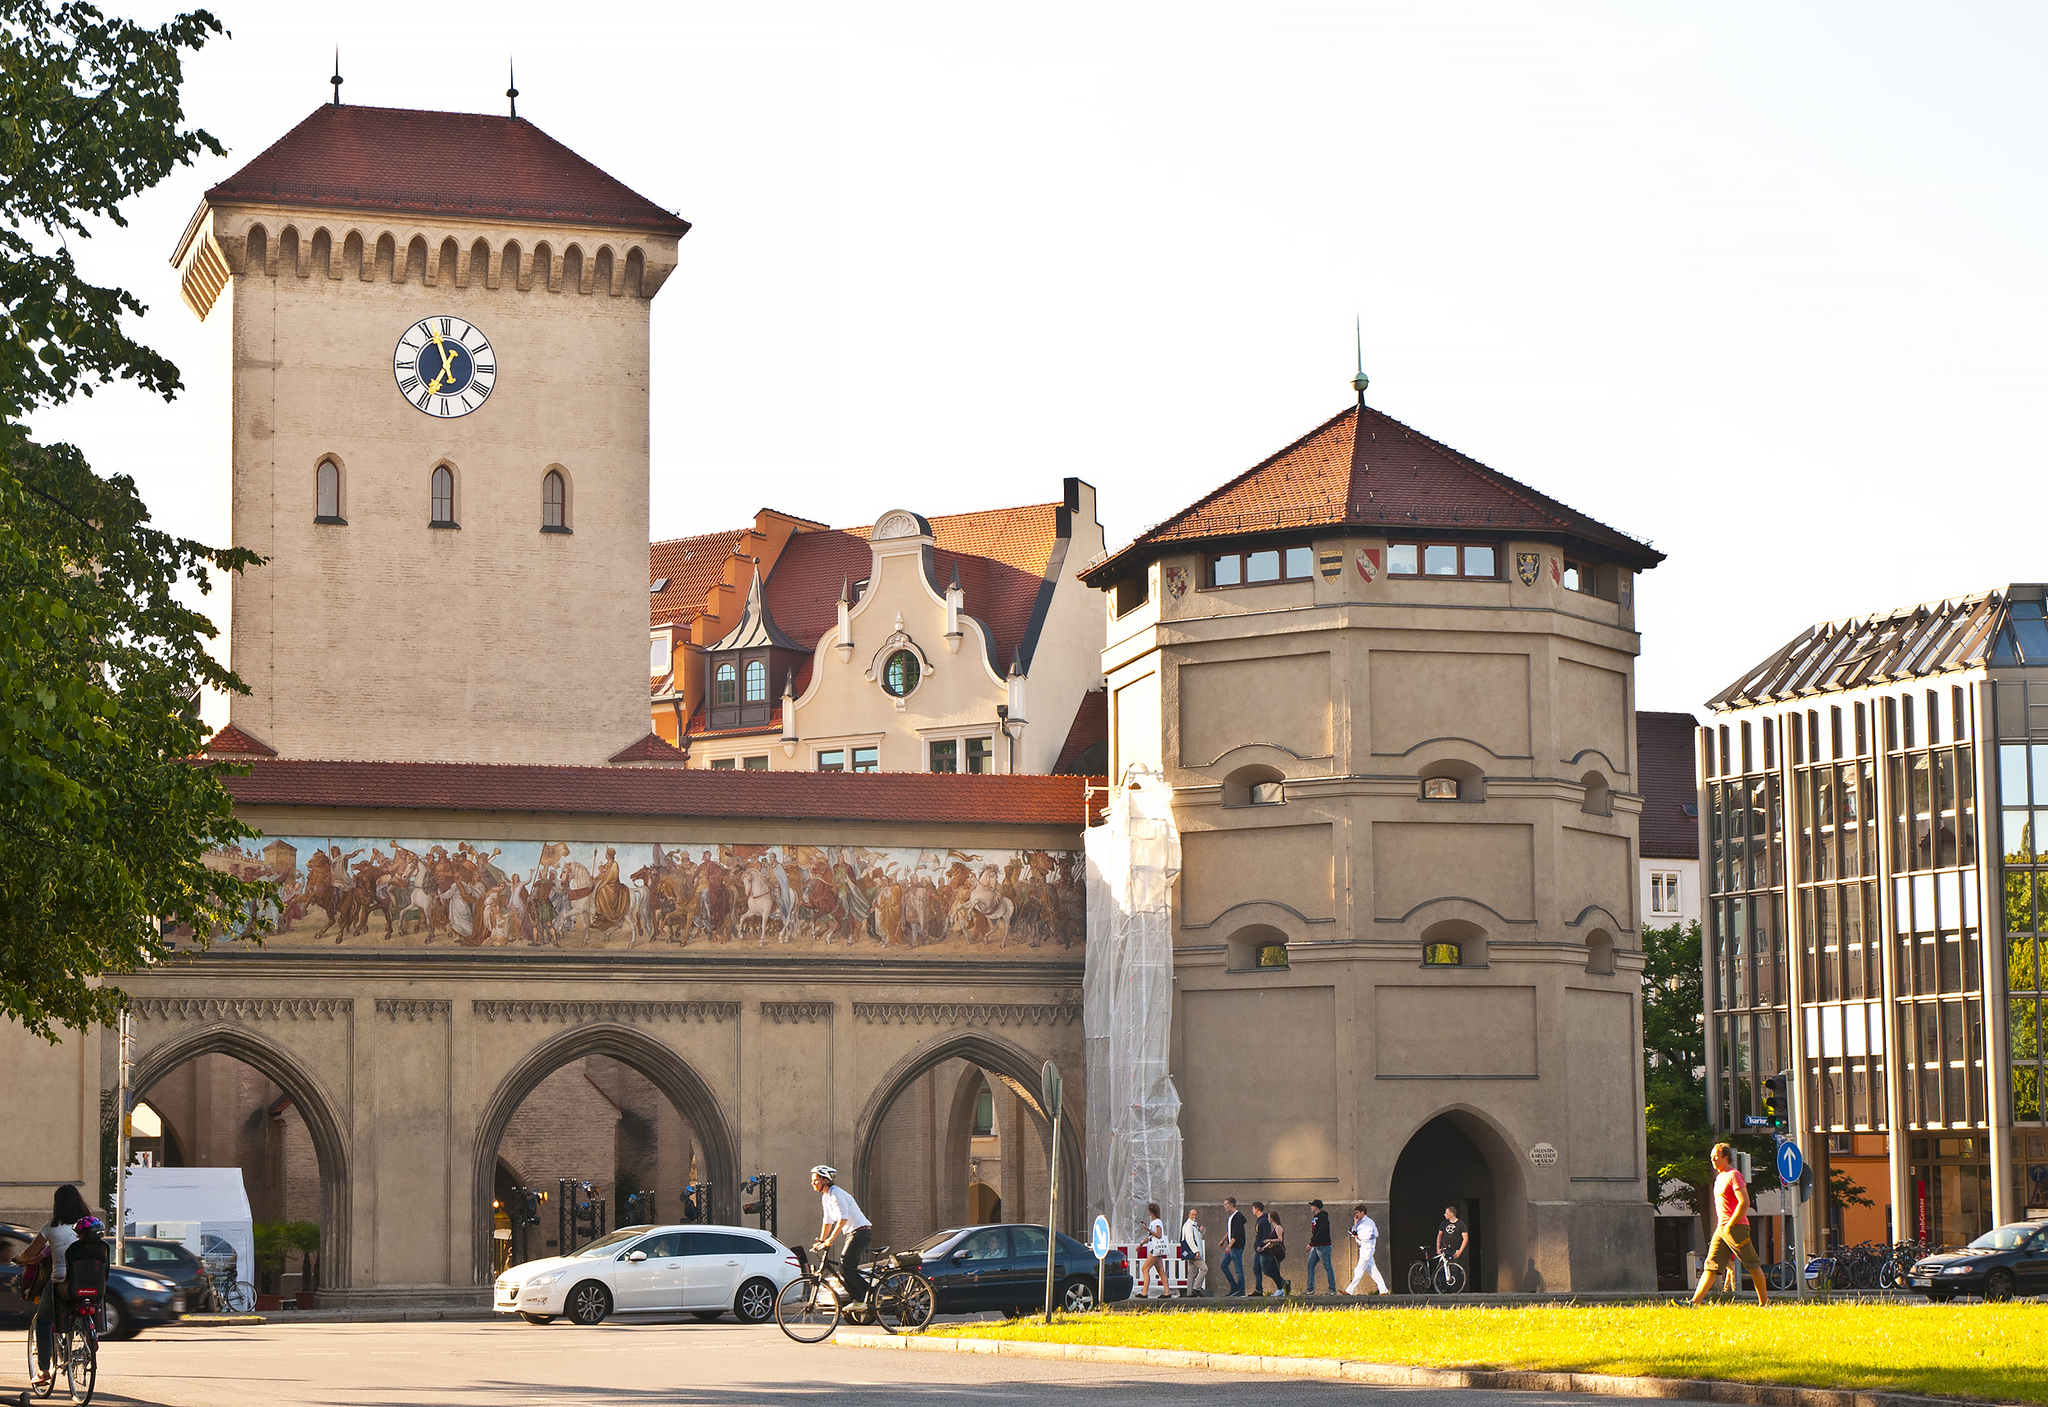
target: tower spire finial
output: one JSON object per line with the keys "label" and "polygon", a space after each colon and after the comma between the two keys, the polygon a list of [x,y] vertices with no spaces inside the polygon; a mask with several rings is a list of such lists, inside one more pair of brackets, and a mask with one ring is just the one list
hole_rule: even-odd
{"label": "tower spire finial", "polygon": [[342,105],[341,92],[341,87],[344,81],[339,72],[338,49],[338,44],[334,52],[334,71],[332,76],[329,80],[333,87],[332,105]]}
{"label": "tower spire finial", "polygon": [[1351,381],[1357,396],[1357,404],[1362,410],[1365,393],[1369,385],[1369,379],[1363,370],[1362,359],[1362,317],[1355,316],[1355,337],[1357,352],[1357,372]]}
{"label": "tower spire finial", "polygon": [[506,92],[510,109],[509,116],[515,120],[517,116],[516,101],[519,91],[516,86],[516,79],[513,60],[508,57],[508,88]]}

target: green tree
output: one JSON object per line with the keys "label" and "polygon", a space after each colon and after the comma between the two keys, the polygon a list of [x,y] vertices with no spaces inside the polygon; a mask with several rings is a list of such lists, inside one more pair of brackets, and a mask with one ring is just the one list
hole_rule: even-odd
{"label": "green tree", "polygon": [[250,554],[179,539],[154,528],[131,479],[95,475],[75,447],[32,442],[28,415],[122,379],[169,398],[181,387],[175,366],[128,335],[121,320],[147,311],[131,293],[85,280],[67,247],[102,222],[124,225],[119,203],[220,144],[182,122],[182,56],[223,31],[211,14],[194,11],[153,29],[105,16],[91,4],[0,1],[0,482],[0,1012],[42,1035],[112,1020],[124,997],[101,979],[166,957],[162,922],[187,923],[202,939],[228,924],[248,931],[269,891],[205,867],[206,851],[252,834],[236,822],[216,767],[190,762],[205,738],[192,704],[203,687],[245,691],[206,651],[212,624],[178,597],[257,560]]}

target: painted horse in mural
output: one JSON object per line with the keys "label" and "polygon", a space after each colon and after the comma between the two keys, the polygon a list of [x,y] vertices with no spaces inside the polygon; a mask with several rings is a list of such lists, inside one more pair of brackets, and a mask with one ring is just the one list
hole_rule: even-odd
{"label": "painted horse in mural", "polygon": [[779,938],[781,942],[788,942],[788,918],[777,903],[776,885],[767,868],[769,861],[748,864],[741,875],[745,903],[736,923],[737,936],[743,938],[748,921],[757,919],[759,928],[757,946],[764,946],[770,918],[779,917],[781,921]]}

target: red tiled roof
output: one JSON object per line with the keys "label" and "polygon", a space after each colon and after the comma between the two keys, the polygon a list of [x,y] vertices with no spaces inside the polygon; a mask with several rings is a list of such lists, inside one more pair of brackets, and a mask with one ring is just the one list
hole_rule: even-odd
{"label": "red tiled roof", "polygon": [[1086,778],[1028,775],[712,771],[707,769],[280,760],[252,761],[248,775],[222,778],[240,805],[389,808],[407,810],[481,810],[625,816],[890,821],[943,824],[1082,826]]}
{"label": "red tiled roof", "polygon": [[722,580],[722,567],[748,529],[740,528],[650,543],[650,586],[666,577],[668,584],[661,592],[650,592],[650,626],[655,627],[667,624],[688,625],[703,613],[707,591]]}
{"label": "red tiled roof", "polygon": [[611,765],[646,761],[671,763],[680,765],[684,760],[684,753],[674,745],[651,732],[607,760]]}
{"label": "red tiled roof", "polygon": [[[1094,689],[1084,694],[1059,757],[1051,770],[1056,774],[1069,775],[1107,769],[1107,689]],[[1098,750],[1092,756],[1088,755],[1091,748]]]}
{"label": "red tiled roof", "polygon": [[209,202],[255,201],[362,209],[475,215],[630,227],[682,236],[689,222],[651,202],[524,120],[480,114],[325,104],[229,178],[207,191]]}
{"label": "red tiled roof", "polygon": [[1351,526],[1405,534],[1421,530],[1452,535],[1512,533],[1538,537],[1561,537],[1596,546],[1644,569],[1663,560],[1663,554],[1371,408],[1353,406],[1152,529],[1082,574],[1091,585],[1105,586],[1135,559],[1151,560],[1161,544],[1318,527]]}
{"label": "red tiled roof", "polygon": [[1698,794],[1696,755],[1697,720],[1690,713],[1638,712],[1636,716],[1638,764],[1643,807],[1640,823],[1639,856],[1655,858],[1697,859],[1699,854],[1699,823],[1696,815],[1688,815],[1683,808],[1697,806]]}
{"label": "red tiled roof", "polygon": [[205,744],[204,751],[209,754],[240,755],[259,757],[277,757],[276,751],[240,729],[231,722],[217,731]]}

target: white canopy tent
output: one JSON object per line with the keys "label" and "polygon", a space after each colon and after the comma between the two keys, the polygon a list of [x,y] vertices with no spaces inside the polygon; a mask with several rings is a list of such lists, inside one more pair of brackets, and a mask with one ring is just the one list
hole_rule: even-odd
{"label": "white canopy tent", "polygon": [[255,1257],[252,1216],[240,1168],[169,1168],[130,1167],[126,1172],[126,1234],[182,1241],[197,1255],[204,1255],[223,1242],[237,1255],[236,1279],[255,1283]]}

